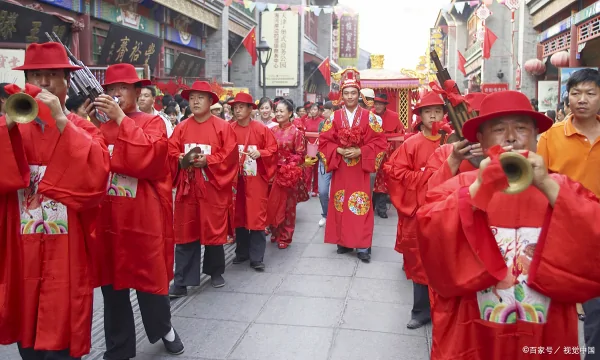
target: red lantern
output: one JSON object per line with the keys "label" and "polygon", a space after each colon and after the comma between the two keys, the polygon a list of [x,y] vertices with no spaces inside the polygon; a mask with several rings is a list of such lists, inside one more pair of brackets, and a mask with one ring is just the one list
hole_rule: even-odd
{"label": "red lantern", "polygon": [[558,68],[564,67],[568,67],[569,65],[569,53],[566,51],[559,51],[551,56],[550,60],[551,64]]}
{"label": "red lantern", "polygon": [[546,70],[546,66],[545,65],[541,60],[537,59],[530,59],[525,62],[524,67],[527,73],[536,76],[542,75]]}

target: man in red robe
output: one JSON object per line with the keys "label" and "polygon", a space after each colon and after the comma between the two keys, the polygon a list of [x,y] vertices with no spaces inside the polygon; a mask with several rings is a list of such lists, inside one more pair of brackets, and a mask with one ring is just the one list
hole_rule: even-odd
{"label": "man in red robe", "polygon": [[324,161],[327,171],[332,173],[330,192],[333,199],[329,203],[328,218],[325,231],[325,243],[337,244],[339,254],[347,253],[356,247],[358,258],[365,262],[369,262],[374,222],[371,200],[371,187],[370,174],[375,173],[381,164],[387,144],[384,136],[381,120],[367,110],[359,107],[358,102],[360,87],[359,73],[353,69],[347,69],[342,73],[341,94],[345,105],[324,122],[319,139],[320,158]]}
{"label": "man in red robe", "polygon": [[427,277],[421,264],[418,247],[417,222],[415,216],[417,209],[424,204],[425,196],[427,189],[427,182],[432,173],[425,168],[428,159],[439,146],[441,135],[433,133],[434,123],[442,122],[444,115],[444,102],[440,96],[433,92],[429,92],[422,97],[415,108],[415,112],[419,114],[421,119],[420,132],[409,138],[396,150],[397,154],[390,163],[388,177],[394,180],[389,185],[398,187],[391,192],[396,198],[393,202],[397,208],[399,218],[398,222],[399,230],[395,250],[403,254],[404,268],[407,278],[413,280],[413,308],[411,312],[411,319],[407,325],[408,329],[417,329],[430,322],[430,302],[427,284]]}
{"label": "man in red robe", "polygon": [[[381,117],[383,123],[382,127],[385,135],[388,140],[388,146],[383,162],[386,162],[397,147],[397,143],[389,140],[391,138],[403,135],[405,131],[403,124],[399,121],[398,113],[387,109],[389,102],[386,94],[380,93],[374,99],[374,106],[375,114]],[[373,196],[374,207],[378,216],[382,218],[387,218],[387,195],[388,191],[385,182],[385,175],[382,167],[377,172],[374,185]]]}
{"label": "man in red robe", "polygon": [[250,94],[238,93],[231,104],[233,109],[235,122],[231,124],[237,137],[237,144],[239,152],[239,167],[236,190],[236,202],[234,208],[234,224],[236,239],[236,255],[233,261],[234,264],[241,264],[250,259],[250,266],[256,270],[261,270],[265,268],[263,261],[266,245],[267,207],[269,183],[277,170],[277,142],[271,130],[263,124],[250,119],[251,112],[255,105]]}
{"label": "man in red robe", "polygon": [[[504,91],[488,95],[482,102],[480,116],[467,121],[462,128],[466,140],[479,143],[489,157],[482,161],[478,170],[460,174],[428,192],[426,203],[417,213],[420,235],[419,250],[430,285],[437,295],[433,331],[432,360],[451,359],[463,360],[472,359],[500,360],[507,359],[579,359],[581,355],[570,350],[578,347],[578,328],[575,305],[600,295],[600,272],[595,257],[580,255],[600,253],[600,231],[596,223],[600,215],[600,204],[595,196],[581,185],[562,175],[548,173],[542,157],[535,153],[537,134],[551,128],[552,120],[533,110],[526,95],[515,91]],[[500,159],[503,155],[501,146],[510,147],[522,155],[522,161],[532,168],[532,186],[517,194],[504,193],[510,187]]]}
{"label": "man in red robe", "polygon": [[200,276],[201,246],[205,245],[202,272],[210,276],[212,287],[221,287],[226,285],[222,275],[225,270],[225,255],[223,246],[227,241],[229,211],[232,204],[232,185],[238,174],[239,151],[235,132],[228,122],[210,113],[210,106],[219,100],[217,95],[212,91],[209,83],[196,81],[191,88],[183,91],[181,96],[189,101],[193,116],[176,127],[172,136],[169,140],[169,160],[174,184],[176,188],[175,211],[175,275],[174,282],[168,293],[173,297],[187,296],[187,286],[200,286]]}
{"label": "man in red robe", "polygon": [[[111,157],[107,196],[101,207],[95,250],[99,261],[99,280],[104,300],[104,327],[106,342],[105,359],[117,360],[136,357],[135,320],[130,301],[130,289],[135,289],[146,333],[150,342],[154,343],[162,339],[166,350],[173,355],[184,352],[184,346],[171,324],[170,304],[167,292],[169,282],[173,276],[172,196],[170,175],[167,163],[167,136],[165,124],[160,116],[143,113],[138,110],[137,101],[143,86],[149,85],[150,80],[140,80],[134,67],[128,63],[108,66],[103,87],[106,93],[96,98],[93,104],[96,110],[104,112],[110,120],[99,127],[106,140]],[[87,109],[93,123],[100,124],[90,104]]]}
{"label": "man in red robe", "polygon": [[[29,123],[17,123],[6,115],[0,116],[0,167],[2,171],[0,178],[0,244],[0,345],[17,343],[22,359],[78,359],[90,352],[93,292],[92,263],[94,254],[89,251],[92,230],[95,220],[92,215],[104,196],[109,168],[108,152],[101,134],[90,122],[66,111],[65,101],[69,86],[70,72],[81,68],[71,65],[62,45],[52,42],[43,44],[31,43],[25,52],[25,64],[12,70],[24,70],[27,84],[26,92],[35,97],[40,109],[37,119]],[[5,88],[8,93],[19,91],[14,84]]]}

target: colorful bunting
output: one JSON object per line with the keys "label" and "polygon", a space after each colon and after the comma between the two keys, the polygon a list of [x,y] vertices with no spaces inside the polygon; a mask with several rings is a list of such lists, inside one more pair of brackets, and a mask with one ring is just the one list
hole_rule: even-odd
{"label": "colorful bunting", "polygon": [[334,14],[338,17],[345,15],[350,15],[354,16],[356,13],[351,9],[340,6],[314,6],[294,5],[270,3],[260,1],[244,0],[223,0],[225,6],[231,6],[233,2],[243,5],[246,9],[252,11],[256,8],[259,12],[280,10],[285,11],[289,10],[296,13],[302,14],[305,12],[310,12],[317,16],[318,16],[322,13],[327,15]]}

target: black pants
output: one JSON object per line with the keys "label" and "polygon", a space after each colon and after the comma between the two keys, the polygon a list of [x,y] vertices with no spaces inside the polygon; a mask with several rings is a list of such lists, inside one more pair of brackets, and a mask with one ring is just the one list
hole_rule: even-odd
{"label": "black pants", "polygon": [[[174,284],[177,286],[200,286],[200,280],[201,244],[197,241],[190,243],[176,245],[175,254],[175,263]],[[210,276],[223,274],[225,270],[225,255],[223,245],[205,246],[204,256],[202,266],[202,273],[206,274]]]}
{"label": "black pants", "polygon": [[420,322],[426,322],[431,319],[430,308],[430,303],[428,287],[427,285],[419,284],[413,282],[413,307],[411,313],[411,318]]}
{"label": "black pants", "polygon": [[384,193],[373,192],[373,197],[374,209],[377,214],[383,213],[387,213],[387,199],[388,195]]}
{"label": "black pants", "polygon": [[251,262],[263,262],[266,246],[266,235],[264,231],[254,230],[250,230],[243,228],[236,228],[236,248],[235,252],[238,257],[244,259],[250,259]]}
{"label": "black pants", "polygon": [[32,348],[22,348],[20,344],[17,344],[20,356],[24,360],[77,360],[82,358],[70,357],[68,349],[64,350],[57,351],[39,350],[35,350]]}
{"label": "black pants", "polygon": [[594,348],[595,352],[594,354],[588,354],[585,356],[585,360],[600,360],[600,298],[595,298],[582,304],[585,313],[584,330],[584,340],[587,348]]}
{"label": "black pants", "polygon": [[[131,306],[129,289],[115,290],[109,285],[101,288],[104,300],[104,325],[106,348],[104,359],[116,360],[134,358],[136,354],[136,339],[134,313]],[[167,295],[159,295],[136,291],[140,311],[145,330],[150,343],[155,343],[167,334],[171,328],[170,302]]]}

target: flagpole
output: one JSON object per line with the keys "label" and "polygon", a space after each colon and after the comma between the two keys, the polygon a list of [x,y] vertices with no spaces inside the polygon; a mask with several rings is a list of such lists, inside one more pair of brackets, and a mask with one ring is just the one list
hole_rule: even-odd
{"label": "flagpole", "polygon": [[309,80],[316,72],[317,71],[319,70],[319,67],[318,67],[310,73],[309,77],[308,77],[304,80],[305,82]]}
{"label": "flagpole", "polygon": [[223,66],[227,68],[229,60],[231,60],[235,54],[236,54],[239,49],[244,43],[244,41],[247,37],[253,30],[256,27],[254,26],[249,32],[242,40],[238,46],[229,58],[228,57],[228,62]]}

